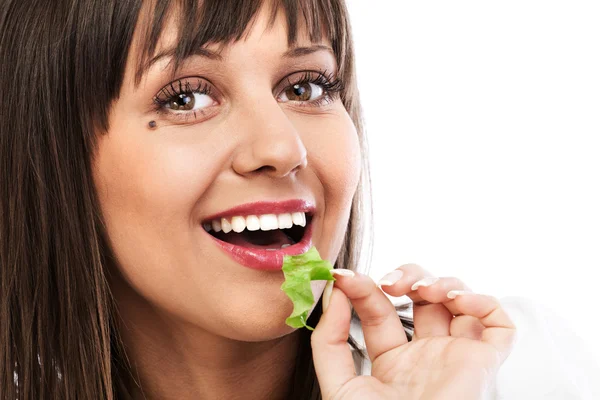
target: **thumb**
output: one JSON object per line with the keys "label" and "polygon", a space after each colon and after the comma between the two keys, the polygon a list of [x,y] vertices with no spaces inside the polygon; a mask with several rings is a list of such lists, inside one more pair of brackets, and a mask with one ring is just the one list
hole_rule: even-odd
{"label": "thumb", "polygon": [[344,384],[356,376],[352,355],[347,340],[349,335],[351,314],[349,302],[345,294],[339,289],[333,288],[328,306],[311,336],[311,341],[314,366],[321,390],[323,399],[332,398]]}

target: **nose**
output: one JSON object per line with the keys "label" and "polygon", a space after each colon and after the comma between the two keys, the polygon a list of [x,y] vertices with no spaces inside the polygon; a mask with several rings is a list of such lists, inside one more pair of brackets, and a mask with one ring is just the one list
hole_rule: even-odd
{"label": "nose", "polygon": [[273,178],[281,178],[296,174],[300,170],[305,168],[307,164],[307,151],[297,130],[275,99],[264,101],[247,110],[244,114],[240,135],[243,139],[233,158],[233,168],[236,173],[243,176],[249,176],[259,174],[265,174]]}

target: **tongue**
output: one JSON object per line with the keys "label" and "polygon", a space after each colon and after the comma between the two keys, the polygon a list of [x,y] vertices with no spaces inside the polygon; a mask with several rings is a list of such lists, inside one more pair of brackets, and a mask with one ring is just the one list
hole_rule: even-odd
{"label": "tongue", "polygon": [[260,230],[256,231],[248,231],[246,230],[241,233],[237,233],[231,232],[218,238],[229,243],[244,247],[250,248],[273,249],[280,249],[283,244],[291,245],[295,242],[281,230],[277,229],[278,230],[264,231]]}

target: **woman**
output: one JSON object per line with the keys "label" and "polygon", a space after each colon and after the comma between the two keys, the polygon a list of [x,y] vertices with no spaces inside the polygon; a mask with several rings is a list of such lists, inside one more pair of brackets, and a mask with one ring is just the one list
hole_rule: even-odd
{"label": "woman", "polygon": [[[369,277],[354,272],[361,233],[360,210],[367,173],[347,11],[341,0],[262,2],[254,0],[156,1],[77,0],[53,3],[5,0],[0,9],[1,100],[0,163],[0,343],[2,347],[0,399],[192,399],[203,398],[286,399],[445,398],[480,399],[511,350],[516,327],[495,298],[472,293],[458,278],[438,278],[414,264],[394,269],[377,287]],[[337,282],[315,306],[308,323],[317,330],[294,330],[283,323],[293,307],[281,289],[283,254],[300,254],[315,245],[323,258],[335,263]],[[372,367],[370,376],[357,376],[347,340],[351,316],[347,298],[360,319]],[[410,319],[401,319],[384,293],[394,296],[408,295],[414,301],[414,337]],[[325,283],[317,280],[312,286],[315,299],[321,299]]]}

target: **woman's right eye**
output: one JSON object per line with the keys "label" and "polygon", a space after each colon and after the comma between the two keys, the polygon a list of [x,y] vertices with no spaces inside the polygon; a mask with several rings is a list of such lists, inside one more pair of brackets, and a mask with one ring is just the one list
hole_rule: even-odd
{"label": "woman's right eye", "polygon": [[186,93],[180,94],[170,99],[169,103],[166,105],[169,110],[176,111],[183,111],[198,110],[216,104],[216,103],[209,95],[204,93],[193,92],[191,93]]}
{"label": "woman's right eye", "polygon": [[211,84],[199,78],[184,78],[173,82],[161,89],[159,93],[155,96],[153,100],[157,112],[165,114],[169,117],[178,119],[183,118],[187,119],[190,115],[197,119],[199,113],[206,116],[208,109],[219,104],[212,94],[213,88]]}

